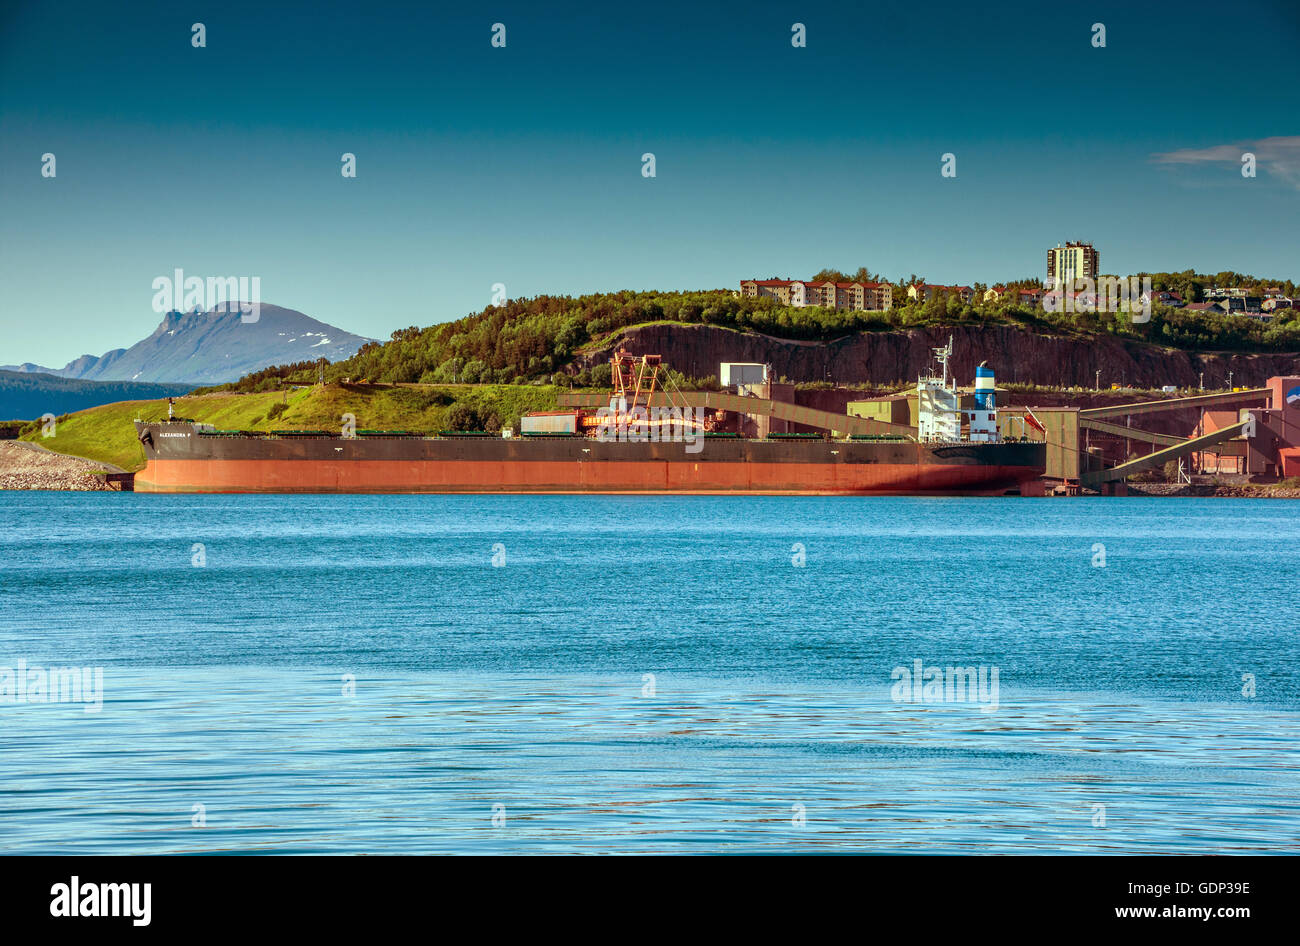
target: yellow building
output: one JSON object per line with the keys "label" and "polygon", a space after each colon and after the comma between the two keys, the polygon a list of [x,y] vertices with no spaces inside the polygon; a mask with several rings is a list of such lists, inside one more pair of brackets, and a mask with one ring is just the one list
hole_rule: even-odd
{"label": "yellow building", "polygon": [[1096,280],[1099,272],[1099,253],[1090,243],[1068,242],[1063,246],[1058,246],[1048,250],[1047,267],[1048,284],[1064,285],[1072,289],[1074,280],[1086,278]]}
{"label": "yellow building", "polygon": [[963,303],[970,303],[973,298],[973,290],[968,286],[949,286],[930,284],[914,284],[909,286],[907,291],[909,300],[927,302],[939,293],[945,293],[950,296],[955,296]]}

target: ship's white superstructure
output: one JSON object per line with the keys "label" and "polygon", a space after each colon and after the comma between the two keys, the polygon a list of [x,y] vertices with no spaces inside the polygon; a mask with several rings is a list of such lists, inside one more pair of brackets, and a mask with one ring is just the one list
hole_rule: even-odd
{"label": "ship's white superstructure", "polygon": [[968,440],[975,442],[997,442],[1002,439],[998,433],[993,371],[983,363],[977,368],[973,410],[962,411],[960,395],[949,376],[949,363],[952,353],[952,338],[945,347],[933,349],[940,371],[919,376],[917,383],[918,411],[918,439],[922,441],[958,442],[962,440],[963,420],[968,431]]}

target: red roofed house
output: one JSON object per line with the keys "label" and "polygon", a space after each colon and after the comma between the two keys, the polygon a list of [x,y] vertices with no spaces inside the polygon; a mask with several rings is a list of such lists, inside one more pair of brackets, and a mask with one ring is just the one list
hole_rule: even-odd
{"label": "red roofed house", "polygon": [[1177,291],[1154,290],[1149,293],[1143,293],[1139,300],[1142,305],[1155,304],[1160,304],[1173,307],[1180,307],[1184,305],[1183,297]]}
{"label": "red roofed house", "polygon": [[1054,289],[1043,293],[1042,302],[1045,309],[1052,312],[1092,312],[1097,310],[1098,298],[1097,293],[1088,291],[1074,292],[1067,292],[1060,289]]}
{"label": "red roofed house", "polygon": [[988,302],[1004,301],[1014,296],[1014,300],[1020,304],[1032,307],[1041,306],[1045,293],[1044,289],[1039,288],[1011,290],[1004,286],[996,286],[989,289],[984,293],[983,301]]}
{"label": "red roofed house", "polygon": [[913,284],[908,287],[908,297],[912,300],[928,301],[940,292],[958,296],[961,302],[968,303],[973,299],[973,292],[970,286],[949,286],[930,284]]}

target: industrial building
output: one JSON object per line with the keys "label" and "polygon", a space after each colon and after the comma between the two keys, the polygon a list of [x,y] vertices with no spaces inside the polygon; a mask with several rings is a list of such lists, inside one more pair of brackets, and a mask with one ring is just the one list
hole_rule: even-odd
{"label": "industrial building", "polygon": [[[1021,483],[1020,495],[1033,495],[1054,487],[1071,494],[1085,488],[1111,494],[1124,492],[1127,477],[1176,462],[1187,475],[1232,475],[1263,482],[1300,476],[1300,375],[1278,376],[1260,388],[1091,407],[1006,405],[1008,391],[994,387],[991,370],[977,368],[974,388],[922,379],[909,390],[865,399],[835,402],[835,391],[796,391],[795,385],[772,382],[770,367],[754,363],[722,363],[718,375],[724,382],[723,393],[681,392],[683,403],[719,409],[727,430],[746,437],[821,435],[838,440],[883,434],[914,441],[1029,442],[1046,443],[1044,477],[1037,492]],[[562,406],[577,406],[590,395],[561,395]],[[539,426],[554,424],[555,419],[539,417]]]}
{"label": "industrial building", "polygon": [[1245,422],[1244,432],[1237,437],[1193,454],[1193,462],[1202,473],[1235,473],[1264,478],[1300,476],[1300,376],[1271,377],[1266,386],[1266,405],[1261,408],[1240,408],[1234,411],[1204,409],[1194,435],[1206,435]]}
{"label": "industrial building", "polygon": [[[1094,408],[999,406],[997,417],[998,432],[1003,438],[1039,440],[1048,443],[1046,479],[1111,491],[1128,476],[1183,459],[1187,474],[1233,474],[1263,481],[1300,476],[1300,376],[1272,377],[1263,388]],[[847,403],[847,414],[915,428],[918,410],[916,391]],[[1187,410],[1198,411],[1196,424],[1183,436],[1143,429],[1141,417]],[[960,396],[962,410],[967,413],[976,405],[976,391],[963,391]],[[998,391],[999,402],[1005,400],[1003,391]]]}

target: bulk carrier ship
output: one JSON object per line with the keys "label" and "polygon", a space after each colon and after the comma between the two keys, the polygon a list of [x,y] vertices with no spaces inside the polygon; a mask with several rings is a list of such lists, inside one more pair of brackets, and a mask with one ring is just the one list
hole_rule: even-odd
{"label": "bulk carrier ship", "polygon": [[[165,422],[135,421],[147,463],[134,479],[138,492],[479,493],[656,493],[822,495],[974,494],[999,495],[1018,492],[1045,472],[1046,444],[1040,441],[1004,439],[998,432],[993,371],[978,367],[972,409],[962,410],[959,393],[947,377],[951,344],[937,352],[942,371],[917,378],[917,426],[912,428],[820,412],[826,432],[748,437],[724,429],[731,414],[773,412],[773,402],[755,398],[657,390],[659,356],[618,353],[613,358],[614,391],[606,406],[524,415],[518,436],[451,432],[429,435],[400,431],[223,431],[206,424],[172,418]],[[709,401],[724,402],[731,411],[709,407]]]}

